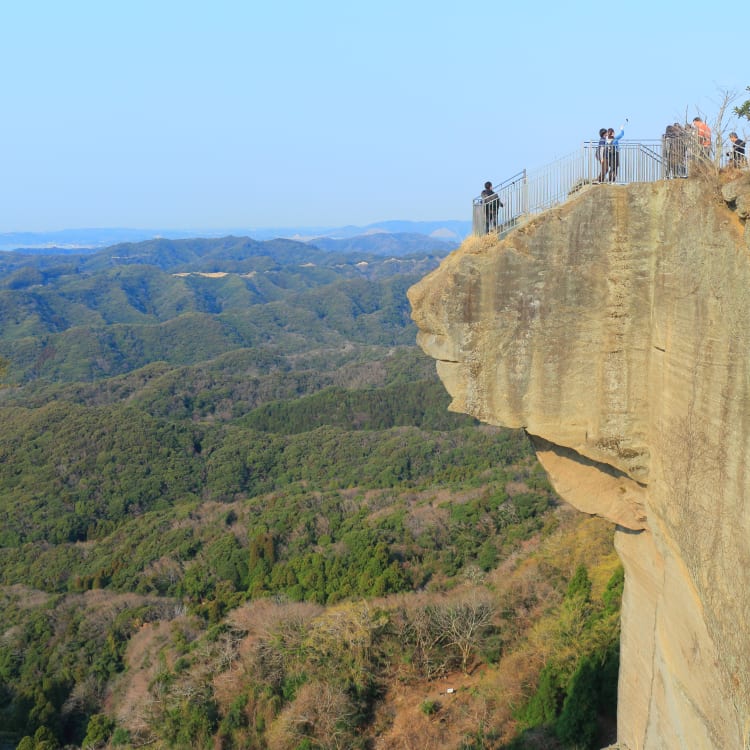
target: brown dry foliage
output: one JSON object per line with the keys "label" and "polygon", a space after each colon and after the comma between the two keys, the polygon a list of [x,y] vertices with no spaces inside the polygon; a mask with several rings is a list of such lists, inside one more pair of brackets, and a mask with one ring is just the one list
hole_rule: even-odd
{"label": "brown dry foliage", "polygon": [[[495,733],[496,742],[510,740],[516,729],[513,713],[532,692],[541,669],[564,628],[577,626],[574,611],[563,623],[558,612],[567,581],[580,563],[587,565],[595,598],[599,597],[618,564],[612,543],[612,526],[603,521],[585,517],[563,506],[556,511],[556,527],[528,542],[482,582],[465,582],[449,592],[416,592],[364,602],[350,602],[331,607],[266,599],[250,602],[232,611],[225,621],[227,631],[208,645],[197,640],[190,653],[192,667],[176,676],[184,689],[208,683],[223,715],[238,695],[248,695],[244,713],[249,726],[237,735],[249,739],[256,726],[264,726],[269,750],[283,750],[296,746],[303,735],[314,738],[318,746],[337,750],[352,742],[353,708],[339,678],[361,679],[377,665],[382,694],[367,732],[377,750],[423,750],[427,747],[455,749],[480,726]],[[108,711],[145,741],[159,714],[159,696],[148,689],[158,670],[159,652],[168,666],[175,663],[174,628],[181,629],[183,641],[196,638],[193,621],[181,617],[173,624],[146,625],[133,637],[128,650],[128,671],[110,697]],[[499,663],[488,665],[478,661],[475,647],[467,651],[467,674],[460,670],[460,660],[426,665],[404,659],[404,644],[413,644],[421,622],[428,638],[427,613],[449,612],[472,599],[487,601],[492,622],[502,636],[503,650]],[[308,677],[286,705],[255,687],[262,684],[275,685],[304,671]],[[429,716],[420,708],[429,699],[440,706]]]}

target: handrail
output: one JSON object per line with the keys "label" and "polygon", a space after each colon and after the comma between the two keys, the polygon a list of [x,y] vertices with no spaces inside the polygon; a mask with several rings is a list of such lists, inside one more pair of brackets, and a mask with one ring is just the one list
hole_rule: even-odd
{"label": "handrail", "polygon": [[598,158],[599,141],[584,141],[580,150],[558,159],[530,173],[524,169],[494,187],[500,203],[489,204],[480,196],[473,199],[472,208],[473,233],[480,236],[495,231],[501,236],[534,215],[563,202],[585,187],[596,183],[627,184],[688,176],[691,165],[711,159],[699,144],[694,133],[688,131],[684,135],[668,139],[633,141],[620,140],[615,158],[603,165]]}
{"label": "handrail", "polygon": [[525,178],[527,173],[526,169],[523,169],[511,177],[502,182],[498,185],[495,186],[495,190],[501,190],[507,187],[516,183]]}
{"label": "handrail", "polygon": [[527,183],[527,173],[524,169],[497,185],[492,187],[497,197],[488,202],[481,196],[474,199],[472,209],[474,234],[486,234],[492,231],[508,231],[516,222],[516,218],[526,212],[525,192],[523,188]]}

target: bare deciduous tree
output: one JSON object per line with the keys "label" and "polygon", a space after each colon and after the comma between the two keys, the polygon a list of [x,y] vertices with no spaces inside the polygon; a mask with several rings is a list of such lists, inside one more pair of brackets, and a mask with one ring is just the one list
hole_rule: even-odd
{"label": "bare deciduous tree", "polygon": [[441,636],[446,645],[456,648],[460,654],[462,671],[466,672],[471,655],[480,644],[494,614],[494,607],[487,596],[483,596],[476,592],[472,592],[469,596],[455,601],[436,609],[437,621]]}
{"label": "bare deciduous tree", "polygon": [[733,110],[729,111],[731,106],[738,98],[738,92],[734,90],[718,88],[719,97],[717,113],[714,122],[715,151],[714,158],[716,164],[719,165],[724,148],[725,140],[725,135],[729,128],[728,114],[730,119]]}
{"label": "bare deciduous tree", "polygon": [[[281,736],[274,739],[280,743],[279,748],[293,746],[304,738],[309,739],[315,747],[324,750],[345,750],[351,747],[354,737],[356,713],[347,694],[341,687],[323,682],[310,682],[301,687],[295,700],[284,710],[280,718]],[[294,744],[284,744],[291,740]]]}
{"label": "bare deciduous tree", "polygon": [[438,625],[438,618],[435,614],[435,607],[429,606],[416,609],[409,617],[409,628],[408,637],[412,640],[414,647],[413,663],[422,677],[430,680],[442,675],[448,668],[448,659],[441,648],[442,638],[442,633]]}

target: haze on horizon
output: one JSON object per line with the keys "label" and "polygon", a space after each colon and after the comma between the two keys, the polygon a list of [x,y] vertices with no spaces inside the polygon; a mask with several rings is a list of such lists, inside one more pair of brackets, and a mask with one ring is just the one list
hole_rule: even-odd
{"label": "haze on horizon", "polygon": [[[523,168],[533,169],[572,151],[606,125],[616,127],[629,117],[626,138],[659,138],[667,123],[703,114],[710,123],[726,90],[746,99],[746,28],[727,11],[710,16],[672,1],[656,6],[639,1],[612,10],[587,0],[570,7],[548,3],[518,7],[488,4],[461,7],[445,2],[382,3],[361,7],[335,0],[309,4],[296,0],[264,5],[223,0],[207,5],[199,2],[55,3],[50,0],[32,0],[3,8],[0,55],[7,76],[1,157],[0,232],[48,231],[77,227],[144,227],[203,228],[367,225],[381,220],[468,220],[471,201],[487,178],[497,182]],[[748,124],[732,122],[739,132]]]}

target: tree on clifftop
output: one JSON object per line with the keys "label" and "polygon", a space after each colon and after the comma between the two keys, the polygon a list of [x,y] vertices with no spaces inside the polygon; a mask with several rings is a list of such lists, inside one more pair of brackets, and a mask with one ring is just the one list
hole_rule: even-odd
{"label": "tree on clifftop", "polygon": [[[739,117],[743,117],[750,120],[750,99],[744,102],[741,106],[735,107],[734,111]],[[750,85],[745,89],[750,93]]]}

